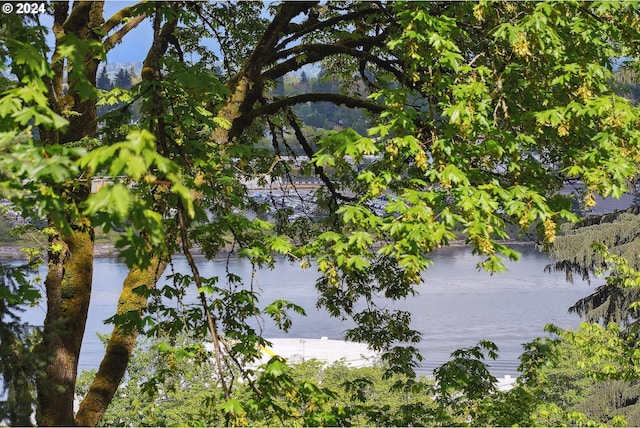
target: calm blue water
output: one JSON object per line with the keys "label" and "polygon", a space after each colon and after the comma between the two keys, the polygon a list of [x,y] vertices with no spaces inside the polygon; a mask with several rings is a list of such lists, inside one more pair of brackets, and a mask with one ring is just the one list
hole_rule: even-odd
{"label": "calm blue water", "polygon": [[[593,281],[591,286],[583,282],[567,283],[563,273],[545,273],[544,268],[549,262],[547,256],[528,246],[522,246],[517,248],[523,254],[519,262],[510,263],[508,272],[492,276],[475,268],[479,259],[463,247],[453,247],[440,250],[433,256],[434,265],[422,275],[425,283],[418,288],[418,295],[396,303],[387,302],[386,307],[408,310],[413,314],[413,327],[423,333],[423,339],[419,347],[424,358],[420,372],[428,373],[448,359],[451,352],[459,348],[471,346],[484,339],[494,341],[500,348],[500,359],[491,365],[494,376],[517,375],[518,358],[522,350],[522,344],[544,334],[543,327],[550,322],[565,328],[579,326],[580,318],[567,313],[567,308],[577,300],[589,294],[598,283]],[[314,284],[317,274],[313,269],[302,271],[298,266],[283,262],[273,270],[264,270],[253,273],[253,286],[261,295],[261,302],[265,304],[273,300],[285,298],[305,308],[307,317],[294,315],[294,325],[286,335],[265,319],[261,323],[265,337],[319,338],[326,335],[331,339],[343,339],[345,330],[353,325],[330,317],[325,311],[316,309],[316,295]],[[80,363],[80,370],[98,367],[104,348],[95,333],[109,333],[112,327],[103,323],[115,310],[121,284],[127,273],[126,267],[113,258],[96,259],[93,294]],[[252,278],[251,266],[248,262],[235,258],[207,262],[201,258],[200,267],[202,276],[217,276],[224,278],[226,268],[248,281]],[[29,322],[41,324],[44,317],[44,306],[28,311]],[[177,272],[188,272],[187,261],[179,259],[173,263]],[[195,300],[195,291],[186,299]]]}

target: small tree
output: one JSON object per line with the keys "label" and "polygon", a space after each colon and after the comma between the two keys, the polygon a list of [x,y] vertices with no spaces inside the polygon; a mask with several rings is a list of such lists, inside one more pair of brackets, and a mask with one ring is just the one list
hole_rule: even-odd
{"label": "small tree", "polygon": [[97,79],[96,86],[98,89],[105,90],[110,90],[113,88],[113,84],[111,80],[108,76],[106,71],[106,67],[103,67]]}
{"label": "small tree", "polygon": [[113,84],[115,88],[116,87],[124,89],[130,89],[132,85],[132,80],[129,71],[124,68],[120,68],[117,73]]}

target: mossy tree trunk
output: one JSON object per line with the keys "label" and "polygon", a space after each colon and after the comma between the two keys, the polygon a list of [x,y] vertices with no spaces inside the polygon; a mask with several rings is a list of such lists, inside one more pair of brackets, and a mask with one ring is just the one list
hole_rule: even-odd
{"label": "mossy tree trunk", "polygon": [[66,426],[73,425],[73,410],[74,394],[80,350],[85,328],[90,299],[93,268],[93,245],[94,241],[93,230],[88,219],[80,219],[73,227],[73,231],[64,235],[60,233],[51,236],[50,241],[48,272],[45,282],[47,297],[47,313],[44,324],[43,339],[40,349],[49,360],[43,375],[38,380],[38,424],[48,426]]}
{"label": "mossy tree trunk", "polygon": [[[144,269],[136,266],[131,268],[123,284],[116,313],[116,324],[109,339],[106,350],[98,371],[86,395],[82,400],[74,423],[79,426],[94,426],[98,424],[110,404],[125,373],[142,326],[142,313],[147,306],[148,296],[147,291],[153,289],[167,266],[169,257],[165,255],[154,255]],[[173,35],[178,21],[172,18],[160,26],[161,15],[157,14],[155,18],[157,22],[153,43],[143,64],[142,78],[150,82],[157,82],[156,94],[161,86],[157,81],[161,74],[160,59],[166,52],[169,40]],[[166,150],[167,144],[162,121],[158,120],[152,129],[157,140],[159,151]],[[157,102],[152,105],[150,114],[157,118],[163,116],[161,95],[157,93]]]}
{"label": "mossy tree trunk", "polygon": [[[73,414],[74,393],[80,350],[89,308],[93,267],[93,227],[90,220],[78,214],[89,195],[88,184],[69,183],[56,186],[65,195],[69,208],[65,221],[71,226],[69,232],[60,230],[50,237],[49,271],[45,282],[48,304],[43,343],[38,350],[50,358],[44,374],[38,378],[38,424],[43,425],[97,425],[108,407],[125,372],[139,332],[139,326],[123,324],[115,326],[98,373],[80,407],[77,416]],[[264,97],[270,81],[304,65],[332,55],[336,51],[328,49],[300,53],[300,58],[278,64],[278,52],[286,48],[279,43],[286,34],[297,39],[317,26],[309,12],[318,2],[289,2],[281,5],[241,70],[226,83],[230,91],[224,105],[213,108],[212,112],[230,123],[230,128],[217,127],[210,140],[212,150],[221,150],[240,137],[257,117],[276,113],[284,108],[304,101],[296,98],[264,105]],[[96,95],[83,94],[88,85],[94,89],[100,57],[90,49],[81,64],[68,64],[70,59],[61,57],[57,51],[52,58],[53,76],[50,80],[49,102],[57,112],[69,119],[69,125],[63,133],[40,129],[43,142],[50,145],[76,143],[88,136],[96,135]],[[64,38],[73,35],[80,42],[100,42],[106,51],[117,45],[125,34],[146,17],[126,8],[105,22],[103,18],[103,2],[77,1],[71,6],[70,2],[55,2],[53,6],[53,32],[58,46],[64,44]],[[130,315],[141,316],[148,299],[133,290],[153,287],[166,266],[166,258],[153,258],[149,267],[131,269],[124,283],[117,314],[124,317]],[[174,34],[176,22],[167,21],[161,26],[164,15],[158,12],[154,26],[154,43],[143,66],[142,78],[146,80],[161,80],[159,60],[166,52],[168,44],[176,42]],[[164,133],[163,111],[150,114],[153,119],[149,130],[155,135],[159,153],[169,157],[166,145],[171,144]],[[82,79],[76,82],[69,74],[68,89],[63,91],[63,76],[70,66],[82,69]],[[344,96],[336,101],[337,94],[321,94],[318,99],[344,104],[353,101],[359,105],[364,102]],[[293,25],[292,20],[301,14],[310,14],[304,26]],[[363,46],[365,38],[345,42],[344,49]],[[105,39],[106,34],[124,22],[123,28]],[[52,215],[50,224],[58,224]],[[154,105],[160,109],[162,101]]]}
{"label": "mossy tree trunk", "polygon": [[168,264],[156,256],[151,261],[149,266],[144,269],[135,268],[131,269],[124,283],[117,307],[116,317],[120,316],[128,321],[115,325],[109,341],[104,358],[87,394],[82,401],[75,420],[77,426],[94,426],[98,424],[112,399],[124,375],[138,336],[142,312],[147,305],[147,294],[140,289],[148,290],[153,288]]}
{"label": "mossy tree trunk", "polygon": [[[80,214],[82,204],[90,194],[89,182],[78,182],[53,185],[68,205],[64,213],[54,212],[47,218],[51,227],[66,223],[69,230],[58,230],[50,235],[48,253],[48,271],[45,281],[47,304],[47,314],[44,321],[43,340],[38,349],[48,361],[42,374],[37,378],[38,396],[37,421],[39,425],[52,426],[68,426],[74,424],[73,404],[79,357],[86,324],[91,293],[94,252],[94,229],[90,220]],[[40,130],[44,145],[66,144],[74,143],[96,132],[96,99],[84,89],[87,83],[95,85],[99,57],[90,49],[82,60],[82,64],[66,64],[56,51],[52,59],[53,76],[50,80],[49,96],[51,106],[60,114],[66,115],[70,123],[63,132]],[[64,43],[65,37],[73,37],[88,42],[101,40],[100,28],[103,24],[103,2],[78,1],[73,3],[61,2],[54,4],[54,22],[52,27],[56,43],[56,49]],[[83,72],[80,79],[69,75],[67,92],[63,91],[63,75],[70,66]]]}

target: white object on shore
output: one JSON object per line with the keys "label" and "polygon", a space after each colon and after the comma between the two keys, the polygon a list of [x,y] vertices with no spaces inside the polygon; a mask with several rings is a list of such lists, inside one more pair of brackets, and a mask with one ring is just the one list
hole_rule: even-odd
{"label": "white object on shore", "polygon": [[265,364],[272,356],[277,355],[287,360],[292,363],[297,363],[313,359],[328,363],[332,363],[338,361],[344,361],[347,366],[354,367],[359,367],[370,366],[376,363],[379,359],[379,355],[375,352],[369,349],[366,344],[341,340],[331,340],[324,336],[320,339],[309,339],[303,338],[289,339],[285,338],[267,339],[272,345],[263,349],[263,358],[255,363],[256,365]]}
{"label": "white object on shore", "polygon": [[506,391],[511,390],[514,386],[517,380],[517,376],[515,378],[510,375],[506,375],[502,378],[497,378],[496,386],[498,390],[502,391]]}

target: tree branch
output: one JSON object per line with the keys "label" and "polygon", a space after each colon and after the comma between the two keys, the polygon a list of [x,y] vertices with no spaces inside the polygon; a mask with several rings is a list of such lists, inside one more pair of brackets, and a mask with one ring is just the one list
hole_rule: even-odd
{"label": "tree branch", "polygon": [[124,36],[146,18],[146,14],[142,14],[136,16],[131,19],[119,30],[107,38],[104,42],[104,47],[106,52],[108,52],[114,47],[121,42]]}
{"label": "tree branch", "polygon": [[312,32],[328,28],[334,28],[339,24],[343,22],[348,22],[360,18],[381,12],[381,9],[373,8],[369,8],[354,12],[329,18],[323,21],[318,21],[316,17],[314,20],[315,15],[311,15],[306,21],[296,27],[292,35],[281,41],[275,48],[278,51],[284,48],[291,43],[303,36]]}
{"label": "tree branch", "polygon": [[129,18],[137,14],[137,7],[142,3],[138,3],[130,6],[125,7],[114,14],[105,22],[101,28],[102,34],[107,34],[111,31],[117,26],[123,23],[125,18]]}
{"label": "tree branch", "polygon": [[228,131],[217,127],[212,136],[212,141],[218,144],[223,144],[238,137],[251,122],[252,118],[245,115],[250,112],[257,101],[263,96],[264,82],[261,75],[263,67],[269,61],[269,55],[293,18],[312,7],[318,2],[285,2],[280,6],[278,11],[264,33],[263,37],[259,40],[247,61],[245,67],[227,82],[231,93],[225,104],[219,112],[219,116],[229,121],[232,125]]}
{"label": "tree branch", "polygon": [[[231,386],[227,385],[225,380],[221,357],[222,352],[221,345],[221,340],[216,326],[216,322],[208,306],[206,296],[203,291],[199,291],[198,295],[207,321],[207,327],[211,336],[214,347],[214,353],[219,380],[224,392],[226,401],[231,398]],[[191,253],[187,232],[187,227],[184,214],[184,208],[179,201],[177,216],[183,253],[188,263],[192,273],[194,282],[198,290],[202,290],[202,280],[196,263]]]}
{"label": "tree branch", "polygon": [[278,41],[286,31],[287,26],[293,18],[314,6],[318,2],[287,2],[283,3],[264,33],[263,37],[257,44],[251,56],[247,61],[247,71],[250,76],[252,70],[257,75],[262,69],[263,65],[269,58],[268,53],[273,51]]}
{"label": "tree branch", "polygon": [[[105,354],[95,378],[91,385],[87,394],[81,402],[75,421],[77,426],[96,426],[112,400],[123,377],[135,346],[139,330],[132,324],[116,323],[109,340]],[[129,271],[121,292],[116,312],[116,316],[128,318],[130,323],[132,313],[139,321],[148,299],[145,294],[137,291],[142,287],[150,290],[154,287],[167,266],[168,262],[155,255],[150,262],[150,266],[145,269],[135,268]]]}
{"label": "tree branch", "polygon": [[[134,348],[139,331],[135,326],[116,324],[99,369],[87,395],[83,400],[75,420],[77,425],[84,426],[94,426],[99,422],[111,401],[124,374]],[[155,255],[151,260],[151,267],[144,269],[137,267],[131,269],[123,285],[117,315],[123,316],[140,313],[147,306],[147,297],[136,292],[137,288],[142,287],[153,288],[167,265],[167,257]],[[154,42],[145,59],[142,74],[144,80],[151,81],[160,78],[159,60],[166,51],[168,44],[177,24],[176,20],[170,20],[161,27],[162,14],[158,11],[154,24]],[[150,113],[159,119],[154,128],[152,127],[163,155],[167,155],[166,138],[162,121],[163,112],[161,103],[154,103]],[[158,97],[157,91],[152,96]]]}
{"label": "tree branch", "polygon": [[338,105],[344,105],[351,108],[362,108],[375,113],[382,113],[386,108],[382,105],[371,101],[337,93],[306,93],[280,99],[268,104],[260,105],[244,116],[246,118],[252,120],[260,116],[274,114],[281,110],[294,105],[309,102],[329,102]]}
{"label": "tree branch", "polygon": [[389,30],[388,28],[378,34],[373,36],[367,35],[363,35],[359,37],[355,37],[351,33],[348,38],[339,39],[332,43],[314,44],[299,44],[288,49],[276,51],[272,51],[276,53],[269,59],[273,62],[280,59],[286,58],[290,56],[304,54],[310,52],[317,51],[320,46],[324,47],[347,48],[354,49],[358,47],[365,49],[369,49],[373,47],[382,45],[388,37]]}
{"label": "tree branch", "polygon": [[[289,72],[300,69],[304,65],[318,62],[330,56],[334,55],[343,54],[366,60],[389,72],[393,73],[395,77],[401,80],[403,75],[402,71],[392,65],[393,63],[367,52],[372,48],[378,45],[382,45],[386,39],[386,35],[381,34],[375,38],[360,39],[356,41],[326,45],[313,44],[299,45],[284,52],[280,52],[269,62],[274,63],[278,58],[282,58],[293,55],[293,57],[286,60],[275,65],[263,73],[263,77],[270,79],[282,76]],[[359,47],[363,50],[355,49]]]}
{"label": "tree branch", "polygon": [[[314,167],[315,172],[325,185],[331,194],[335,205],[337,206],[340,201],[354,201],[358,198],[348,197],[338,191],[331,180],[325,172],[323,167],[316,165]],[[292,127],[298,141],[302,147],[305,153],[309,158],[311,160],[315,154],[305,137],[298,123],[296,118],[291,109],[287,109],[286,116],[289,123]]]}
{"label": "tree branch", "polygon": [[[80,1],[74,2],[70,12],[63,24],[64,31],[67,33],[77,33],[86,26],[90,18],[90,12],[93,6],[94,8],[93,2],[84,0],[85,1]],[[98,7],[104,4],[104,2],[96,2]]]}

